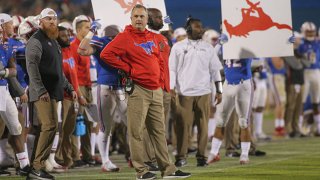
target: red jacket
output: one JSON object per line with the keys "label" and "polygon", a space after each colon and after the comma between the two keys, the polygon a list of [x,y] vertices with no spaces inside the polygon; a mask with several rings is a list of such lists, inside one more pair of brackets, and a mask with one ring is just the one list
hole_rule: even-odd
{"label": "red jacket", "polygon": [[73,56],[77,65],[77,71],[79,86],[86,86],[91,87],[92,83],[90,77],[90,56],[82,56],[76,52],[80,44],[80,40],[75,37],[75,39],[71,42],[70,46],[73,52]]}
{"label": "red jacket", "polygon": [[169,66],[168,68],[169,61],[170,49],[171,49],[168,42],[167,38],[161,34],[156,34],[156,36],[159,46],[160,54],[164,62],[163,65],[163,69],[164,73],[163,78],[164,81],[162,85],[163,90],[167,91],[165,92],[170,92],[170,83]]}
{"label": "red jacket", "polygon": [[[77,67],[75,61],[73,57],[73,55],[72,51],[70,47],[66,47],[68,48],[62,48],[63,62],[63,71],[65,75],[68,80],[72,85],[75,91],[78,92],[78,86],[79,88],[77,73]],[[64,97],[68,99],[72,99],[72,98],[65,90],[64,95]]]}
{"label": "red jacket", "polygon": [[130,25],[125,28],[124,32],[117,35],[115,39],[108,44],[103,50],[100,55],[101,59],[106,63],[116,68],[124,71],[130,75],[134,82],[148,89],[153,90],[160,88],[163,83],[163,61],[159,53],[158,42],[155,34],[147,30],[141,32],[135,29]]}

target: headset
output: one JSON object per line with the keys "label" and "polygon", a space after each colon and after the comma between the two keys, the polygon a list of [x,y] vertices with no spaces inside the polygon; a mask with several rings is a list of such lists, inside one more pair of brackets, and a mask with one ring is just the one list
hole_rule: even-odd
{"label": "headset", "polygon": [[190,14],[186,21],[185,27],[184,27],[187,33],[188,34],[192,34],[192,31],[191,22],[194,20]]}
{"label": "headset", "polygon": [[150,27],[154,27],[154,23],[151,16],[148,16],[148,20],[147,25]]}

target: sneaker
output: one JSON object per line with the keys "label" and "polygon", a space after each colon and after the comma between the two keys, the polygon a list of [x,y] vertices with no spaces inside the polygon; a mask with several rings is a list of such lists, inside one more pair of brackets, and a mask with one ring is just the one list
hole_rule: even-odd
{"label": "sneaker", "polygon": [[62,173],[67,171],[67,167],[65,167],[59,164],[54,161],[47,160],[45,161],[46,171],[54,173]]}
{"label": "sneaker", "polygon": [[11,176],[11,173],[2,169],[0,169],[0,176]]}
{"label": "sneaker", "polygon": [[119,172],[120,170],[120,168],[119,168],[114,164],[110,161],[107,161],[109,162],[103,164],[101,168],[102,172]]}
{"label": "sneaker", "polygon": [[92,159],[90,160],[83,160],[83,162],[90,166],[95,166],[96,165],[96,161]]}
{"label": "sneaker", "polygon": [[148,168],[150,172],[153,172],[160,171],[159,167],[153,163],[151,162],[146,162],[144,163]]}
{"label": "sneaker", "polygon": [[271,137],[266,135],[267,134],[261,133],[260,134],[256,134],[256,136],[257,140],[262,141],[271,141],[272,138]]}
{"label": "sneaker", "polygon": [[282,127],[278,127],[276,128],[275,129],[275,136],[277,136],[281,137],[285,136],[286,133],[284,128]]}
{"label": "sneaker", "polygon": [[175,165],[177,167],[183,167],[187,165],[187,163],[186,159],[179,159],[181,160],[176,160]]}
{"label": "sneaker", "polygon": [[102,165],[102,161],[100,157],[98,156],[94,156],[93,158],[95,162],[96,165]]}
{"label": "sneaker", "polygon": [[89,166],[87,164],[81,160],[78,160],[74,161],[73,166],[72,164],[71,168],[81,168]]}
{"label": "sneaker", "polygon": [[31,169],[32,168],[28,165],[23,168],[21,170],[20,167],[16,168],[16,175],[23,176],[28,176],[29,173]]}
{"label": "sneaker", "polygon": [[199,159],[197,159],[197,167],[204,167],[208,166],[207,160],[203,158]]}
{"label": "sneaker", "polygon": [[227,157],[231,157],[229,158],[236,157],[240,157],[240,153],[239,153],[235,151],[233,152],[229,152],[224,155]]}
{"label": "sneaker", "polygon": [[40,170],[38,171],[33,168],[32,168],[27,178],[27,179],[31,179],[29,178],[34,179],[49,180],[54,180],[55,178],[55,177],[51,175],[47,172],[44,170]]}
{"label": "sneaker", "polygon": [[256,150],[248,153],[250,154],[248,155],[253,156],[265,156],[266,154],[266,152],[258,150]]}
{"label": "sneaker", "polygon": [[219,153],[216,155],[210,153],[208,157],[207,162],[209,164],[220,161],[220,154]]}
{"label": "sneaker", "polygon": [[248,164],[249,163],[249,159],[248,155],[241,155],[240,158],[240,163],[241,165]]}
{"label": "sneaker", "polygon": [[152,179],[156,179],[156,174],[149,172],[148,172],[144,174],[143,175],[136,178],[137,179],[145,179],[149,180]]}
{"label": "sneaker", "polygon": [[163,179],[167,179],[180,178],[187,178],[191,176],[191,173],[186,173],[179,170],[177,170],[177,171],[169,175],[165,176],[163,176]]}

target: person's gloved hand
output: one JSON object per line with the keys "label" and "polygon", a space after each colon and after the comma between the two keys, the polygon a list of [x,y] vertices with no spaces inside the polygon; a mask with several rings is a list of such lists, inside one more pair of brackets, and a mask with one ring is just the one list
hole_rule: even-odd
{"label": "person's gloved hand", "polygon": [[294,43],[296,42],[296,38],[293,34],[288,40],[289,42],[293,44]]}
{"label": "person's gloved hand", "polygon": [[173,23],[170,18],[170,16],[165,16],[164,19],[164,23],[169,24],[173,24]]}
{"label": "person's gloved hand", "polygon": [[91,23],[90,31],[94,33],[99,29],[100,29],[102,25],[97,21],[100,21],[100,19],[98,19],[94,21]]}
{"label": "person's gloved hand", "polygon": [[228,42],[228,40],[229,40],[227,35],[222,33],[219,37],[218,40],[219,44],[223,45],[224,44]]}

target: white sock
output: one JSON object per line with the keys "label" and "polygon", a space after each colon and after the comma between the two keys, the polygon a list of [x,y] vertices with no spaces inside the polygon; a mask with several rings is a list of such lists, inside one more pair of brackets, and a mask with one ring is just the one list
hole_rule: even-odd
{"label": "white sock", "polygon": [[314,119],[317,125],[317,133],[319,133],[320,135],[320,114],[316,115],[314,115]]}
{"label": "white sock", "polygon": [[280,119],[279,122],[279,126],[281,127],[285,127],[285,123],[284,119]]}
{"label": "white sock", "polygon": [[57,148],[59,141],[59,135],[58,131],[55,135],[53,143],[51,150],[54,151],[58,150],[57,149]]}
{"label": "white sock", "polygon": [[280,119],[276,118],[275,121],[275,128],[281,127],[280,126]]}
{"label": "white sock", "polygon": [[215,129],[216,125],[216,122],[214,118],[210,118],[208,124],[208,136],[209,138],[213,136],[214,134]]}
{"label": "white sock", "polygon": [[219,152],[220,147],[222,143],[222,141],[214,137],[213,137],[211,146],[211,150],[210,153],[216,156]]}
{"label": "white sock", "polygon": [[21,169],[25,167],[30,164],[29,160],[28,155],[26,152],[22,152],[17,154],[16,155],[19,162],[20,166]]}
{"label": "white sock", "polygon": [[34,144],[35,136],[31,134],[27,134],[27,142],[28,152],[27,150],[29,159],[31,159],[31,158],[33,152]]}
{"label": "white sock", "polygon": [[91,155],[94,156],[95,156],[95,151],[96,137],[96,133],[91,133],[90,139],[91,149]]}
{"label": "white sock", "polygon": [[299,121],[298,126],[301,131],[303,124],[303,116],[301,114],[299,117]]}
{"label": "white sock", "polygon": [[98,145],[99,151],[101,156],[102,164],[104,164],[109,161],[109,153],[110,137],[112,136],[107,136],[106,138],[106,136],[103,132],[99,131],[98,138]]}
{"label": "white sock", "polygon": [[250,148],[251,142],[241,142],[241,155],[248,156]]}
{"label": "white sock", "polygon": [[255,134],[260,134],[264,131],[262,131],[263,121],[263,113],[261,112],[255,112],[254,115],[254,122],[255,130]]}

